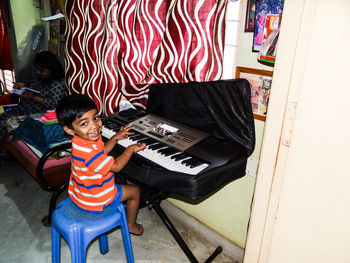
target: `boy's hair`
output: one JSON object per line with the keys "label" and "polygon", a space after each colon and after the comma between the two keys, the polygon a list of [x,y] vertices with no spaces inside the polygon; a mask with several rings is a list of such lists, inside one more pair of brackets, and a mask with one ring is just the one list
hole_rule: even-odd
{"label": "boy's hair", "polygon": [[94,109],[98,110],[96,105],[93,100],[89,97],[85,95],[79,94],[74,94],[65,97],[59,102],[56,108],[56,112],[58,120],[62,126],[66,126],[71,129],[73,129],[72,124],[76,119],[82,117],[83,114],[89,111]]}

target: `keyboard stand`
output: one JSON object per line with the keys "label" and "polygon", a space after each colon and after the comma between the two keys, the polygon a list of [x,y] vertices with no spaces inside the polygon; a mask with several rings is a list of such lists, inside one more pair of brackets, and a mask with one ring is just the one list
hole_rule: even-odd
{"label": "keyboard stand", "polygon": [[[149,210],[154,209],[161,220],[183,251],[191,263],[198,263],[198,261],[191,251],[188,246],[182,238],[164,211],[161,207],[160,204],[162,200],[168,198],[171,194],[158,190],[152,189],[146,186],[138,184],[141,190],[141,194],[143,199],[140,204],[140,208],[147,206]],[[203,263],[208,263],[215,259],[216,256],[222,252],[222,247],[218,246],[214,251]]]}

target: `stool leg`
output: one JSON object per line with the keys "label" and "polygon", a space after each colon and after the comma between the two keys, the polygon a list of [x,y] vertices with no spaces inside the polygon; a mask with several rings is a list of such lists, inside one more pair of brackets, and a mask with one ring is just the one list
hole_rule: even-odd
{"label": "stool leg", "polygon": [[52,249],[52,263],[60,263],[60,235],[57,231],[53,225],[52,225],[51,229],[51,233]]}
{"label": "stool leg", "polygon": [[101,254],[103,255],[107,253],[108,253],[109,249],[108,241],[108,237],[107,234],[102,234],[104,235],[99,236],[99,246]]}
{"label": "stool leg", "polygon": [[122,235],[124,247],[125,252],[127,260],[128,263],[134,263],[134,259],[132,247],[131,242],[130,235],[127,223],[126,222],[126,226],[124,225],[121,226]]}
{"label": "stool leg", "polygon": [[123,223],[121,225],[121,229],[124,247],[125,252],[127,260],[128,263],[134,263],[134,258],[131,241],[130,236],[127,219],[125,211],[123,204],[119,204],[118,207],[122,216]]}
{"label": "stool leg", "polygon": [[71,255],[71,262],[74,263],[86,263],[86,252],[88,244],[84,239],[84,235],[83,230],[81,227],[77,227],[70,237],[68,238],[67,242],[70,249]]}

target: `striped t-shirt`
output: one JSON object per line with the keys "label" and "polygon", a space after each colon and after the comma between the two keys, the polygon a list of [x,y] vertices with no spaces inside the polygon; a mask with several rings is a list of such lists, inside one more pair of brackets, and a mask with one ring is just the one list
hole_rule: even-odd
{"label": "striped t-shirt", "polygon": [[73,136],[72,143],[72,163],[70,180],[68,190],[69,195],[73,202],[83,209],[93,211],[102,211],[104,206],[109,204],[114,200],[117,191],[114,180],[114,174],[110,170],[114,162],[114,158],[107,155],[101,136],[97,141],[92,141],[86,140],[77,136]]}

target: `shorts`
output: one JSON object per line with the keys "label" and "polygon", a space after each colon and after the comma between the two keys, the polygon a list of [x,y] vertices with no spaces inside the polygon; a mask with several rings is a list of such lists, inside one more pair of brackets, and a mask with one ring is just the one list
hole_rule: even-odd
{"label": "shorts", "polygon": [[[82,208],[77,205],[77,207],[78,207],[83,210],[91,213],[95,213],[102,214],[104,212],[105,208],[107,208],[115,205],[115,206],[119,204],[122,198],[123,194],[121,186],[119,184],[115,184],[116,188],[117,188],[117,192],[115,197],[113,201],[107,205],[105,205],[103,206],[103,210],[101,211],[86,210]],[[76,205],[74,202],[73,203]]]}
{"label": "shorts", "polygon": [[121,186],[118,184],[116,184],[117,191],[116,195],[114,199],[110,204],[106,205],[104,205],[104,208],[109,207],[114,205],[118,205],[120,202],[123,195]]}

